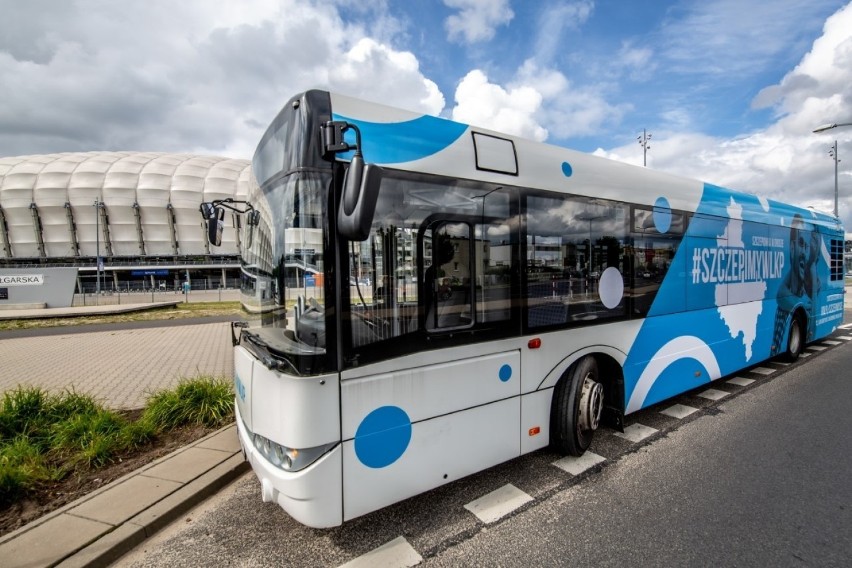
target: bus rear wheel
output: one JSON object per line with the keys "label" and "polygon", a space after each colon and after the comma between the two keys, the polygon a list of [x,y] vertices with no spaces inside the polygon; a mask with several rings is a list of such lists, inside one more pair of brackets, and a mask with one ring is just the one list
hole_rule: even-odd
{"label": "bus rear wheel", "polygon": [[788,337],[787,346],[784,354],[786,359],[791,362],[797,360],[802,351],[804,342],[803,325],[803,321],[801,317],[793,315],[790,322],[790,327],[788,331]]}
{"label": "bus rear wheel", "polygon": [[569,455],[580,456],[587,450],[600,423],[604,399],[603,386],[599,380],[598,364],[594,357],[586,356],[571,366],[556,386],[551,415],[551,443],[558,452]]}

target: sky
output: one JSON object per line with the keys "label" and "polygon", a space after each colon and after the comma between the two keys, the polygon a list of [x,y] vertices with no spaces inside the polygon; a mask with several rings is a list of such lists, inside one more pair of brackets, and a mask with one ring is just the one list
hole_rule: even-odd
{"label": "sky", "polygon": [[[829,212],[834,208],[835,161],[829,152],[837,141],[839,214],[852,239],[852,125],[814,134],[821,124],[852,122],[852,3],[834,0],[474,0],[216,0],[121,2],[101,0],[0,0],[0,156],[103,150],[189,152],[249,159],[268,124],[291,96],[309,88],[326,89],[636,164],[712,183]],[[644,131],[651,135],[646,154],[638,141]]]}

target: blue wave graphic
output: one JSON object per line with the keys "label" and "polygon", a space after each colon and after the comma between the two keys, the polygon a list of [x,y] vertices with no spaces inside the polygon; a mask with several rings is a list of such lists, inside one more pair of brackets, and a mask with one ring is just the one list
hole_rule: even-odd
{"label": "blue wave graphic", "polygon": [[[418,160],[435,154],[445,149],[463,135],[469,126],[448,120],[426,115],[410,121],[403,122],[381,123],[363,121],[336,114],[334,114],[334,120],[341,120],[354,124],[360,129],[363,147],[362,152],[366,163],[393,164]],[[351,130],[346,133],[346,142],[355,143],[355,134]],[[339,154],[342,159],[350,159],[354,152]]]}

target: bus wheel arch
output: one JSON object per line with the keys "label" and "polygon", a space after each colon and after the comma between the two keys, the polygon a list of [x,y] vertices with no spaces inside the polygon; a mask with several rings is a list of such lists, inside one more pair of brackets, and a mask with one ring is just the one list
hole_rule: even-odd
{"label": "bus wheel arch", "polygon": [[620,428],[622,411],[616,401],[623,400],[623,395],[619,398],[619,390],[623,393],[623,381],[620,365],[611,357],[601,354],[589,354],[572,363],[556,384],[551,405],[550,443],[560,453],[577,456],[582,455],[588,448],[602,420],[611,421],[614,413],[617,417],[615,426]]}

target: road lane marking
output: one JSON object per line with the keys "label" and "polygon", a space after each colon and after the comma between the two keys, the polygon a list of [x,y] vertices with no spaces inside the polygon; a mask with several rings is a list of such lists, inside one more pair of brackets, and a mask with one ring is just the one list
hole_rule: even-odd
{"label": "road lane marking", "polygon": [[551,464],[575,476],[580,474],[600,463],[606,461],[606,458],[592,452],[587,451],[583,455],[578,457],[573,456],[569,456],[559,459]]}
{"label": "road lane marking", "polygon": [[533,498],[510,483],[496,490],[465,505],[464,508],[468,510],[476,516],[484,523],[491,523],[496,521],[517,509],[527,503],[534,500]]}
{"label": "road lane marking", "polygon": [[852,336],[844,335],[840,335],[842,336],[836,336],[840,339],[847,341],[852,340]]}
{"label": "road lane marking", "polygon": [[676,404],[664,410],[660,411],[660,413],[674,418],[681,419],[685,418],[693,413],[698,411],[700,409],[689,406],[680,404]]}
{"label": "road lane marking", "polygon": [[772,374],[776,372],[776,369],[769,368],[763,367],[757,367],[750,370],[751,372],[763,375],[768,375]]}
{"label": "road lane marking", "polygon": [[614,435],[632,442],[639,442],[659,431],[658,430],[638,423],[636,423],[624,428],[624,432],[615,432]]}
{"label": "road lane marking", "polygon": [[727,382],[735,385],[744,387],[749,385],[755,382],[755,380],[741,377],[736,377],[727,381]]}
{"label": "road lane marking", "polygon": [[826,347],[821,345],[812,345],[807,347],[807,350],[816,351],[823,351],[829,348]]}
{"label": "road lane marking", "polygon": [[379,566],[391,568],[401,567],[411,567],[423,562],[422,558],[407,541],[404,537],[401,536],[355,559],[340,566],[340,568],[371,568]]}
{"label": "road lane marking", "polygon": [[841,344],[841,342],[839,341],[828,339],[827,339],[823,341],[823,344],[830,345],[828,346],[833,346]]}
{"label": "road lane marking", "polygon": [[715,389],[708,389],[697,394],[699,397],[714,401],[717,401],[724,397],[729,395],[729,393]]}

